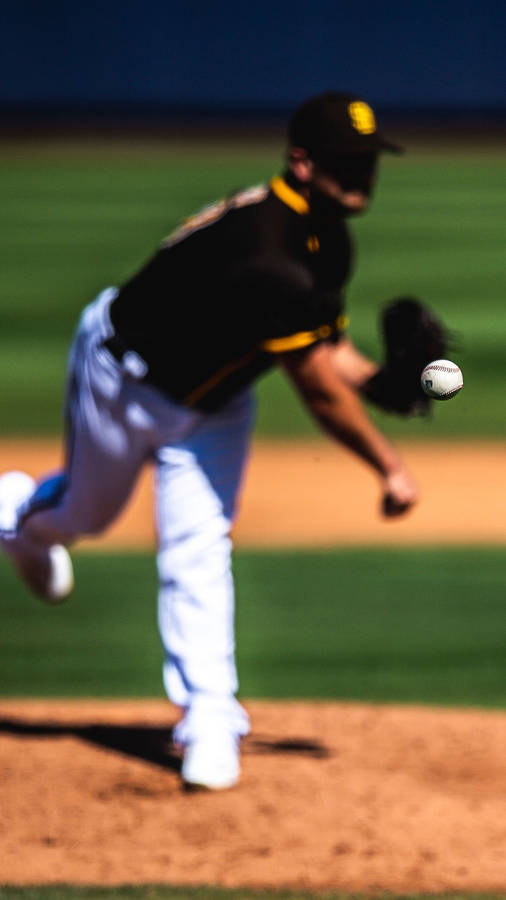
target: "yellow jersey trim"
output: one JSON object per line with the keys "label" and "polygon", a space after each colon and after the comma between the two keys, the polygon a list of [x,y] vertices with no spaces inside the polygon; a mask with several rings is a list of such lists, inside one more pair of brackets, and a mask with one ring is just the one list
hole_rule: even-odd
{"label": "yellow jersey trim", "polygon": [[303,348],[317,341],[328,338],[332,332],[331,326],[325,324],[313,331],[300,332],[289,336],[278,338],[268,339],[262,343],[262,349],[272,353],[280,353]]}
{"label": "yellow jersey trim", "polygon": [[307,215],[310,210],[309,205],[305,198],[290,187],[281,176],[276,176],[271,179],[270,186],[272,191],[280,200],[291,208],[300,215]]}
{"label": "yellow jersey trim", "polygon": [[[332,335],[333,328],[326,323],[313,331],[306,331],[279,338],[267,339],[261,343],[260,349],[273,354],[285,352],[303,348],[320,340],[324,340]],[[231,362],[216,372],[184,398],[184,404],[191,407],[197,403],[206,395],[229,376],[233,374],[253,361],[257,352],[256,347],[243,356]],[[339,331],[345,330],[349,323],[349,318],[342,314],[336,319],[336,326]]]}
{"label": "yellow jersey trim", "polygon": [[215,373],[208,379],[196,388],[188,395],[184,399],[184,404],[191,407],[197,403],[216,386],[229,376],[247,365],[253,360],[256,355],[256,349],[249,352],[242,357],[231,362]]}

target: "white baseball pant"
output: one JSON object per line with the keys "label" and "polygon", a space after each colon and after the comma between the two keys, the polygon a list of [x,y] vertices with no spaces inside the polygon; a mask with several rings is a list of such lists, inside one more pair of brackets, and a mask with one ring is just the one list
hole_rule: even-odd
{"label": "white baseball pant", "polygon": [[237,688],[234,629],[234,592],[231,568],[231,542],[229,536],[253,421],[253,404],[250,390],[237,395],[217,413],[205,414],[172,403],[162,392],[142,381],[143,362],[133,353],[119,363],[102,344],[113,333],[108,311],[116,289],[109,288],[83,311],[70,355],[67,404],[68,418],[67,463],[63,472],[41,481],[28,507],[30,511],[22,527],[20,539],[69,544],[81,536],[100,533],[114,520],[128,499],[143,464],[152,461],[156,471],[156,516],[158,540],[159,626],[165,654],[163,677],[169,698],[187,711],[176,731],[175,738],[183,744],[204,729],[222,724],[239,736],[250,729],[247,714],[234,697]]}

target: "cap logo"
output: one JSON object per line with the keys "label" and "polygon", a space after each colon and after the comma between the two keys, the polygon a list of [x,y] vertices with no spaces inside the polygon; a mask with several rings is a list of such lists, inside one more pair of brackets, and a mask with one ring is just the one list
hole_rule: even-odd
{"label": "cap logo", "polygon": [[362,134],[370,134],[376,132],[376,126],[374,114],[369,105],[361,101],[356,101],[349,104],[348,110],[353,127]]}

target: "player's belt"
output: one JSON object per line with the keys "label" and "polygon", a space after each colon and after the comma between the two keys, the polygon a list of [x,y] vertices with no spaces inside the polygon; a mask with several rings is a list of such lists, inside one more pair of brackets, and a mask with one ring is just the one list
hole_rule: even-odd
{"label": "player's belt", "polygon": [[102,342],[102,344],[116,360],[121,366],[123,370],[136,380],[143,380],[148,374],[149,367],[145,360],[134,350],[130,348],[119,335],[115,334],[113,336]]}

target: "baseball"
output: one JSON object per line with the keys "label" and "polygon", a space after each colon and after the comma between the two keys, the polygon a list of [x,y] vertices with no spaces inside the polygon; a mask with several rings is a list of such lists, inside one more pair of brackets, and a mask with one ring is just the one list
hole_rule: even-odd
{"label": "baseball", "polygon": [[463,376],[461,370],[456,364],[449,360],[443,359],[439,359],[429,363],[423,370],[421,376],[421,384],[424,391],[429,397],[438,400],[448,400],[457,394],[463,386]]}

